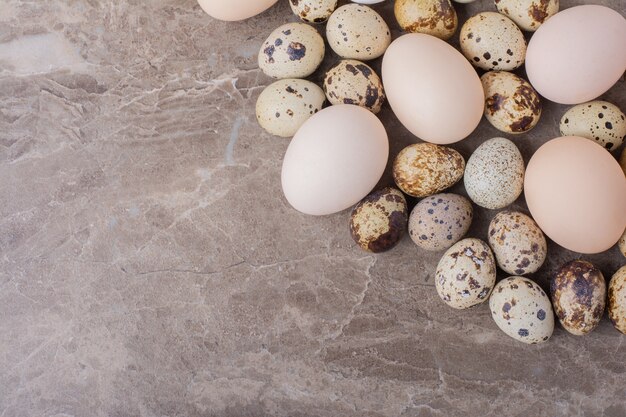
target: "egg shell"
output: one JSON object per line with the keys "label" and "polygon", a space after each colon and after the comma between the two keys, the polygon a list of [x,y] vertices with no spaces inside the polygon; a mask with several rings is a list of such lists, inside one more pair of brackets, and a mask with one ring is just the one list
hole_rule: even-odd
{"label": "egg shell", "polygon": [[252,17],[261,13],[275,4],[278,0],[198,0],[198,3],[205,12],[212,17],[224,21],[237,21],[246,19]]}
{"label": "egg shell", "polygon": [[408,34],[400,37],[391,44],[384,56],[382,67],[382,74],[387,100],[401,123],[414,135],[425,141],[438,144],[448,144],[460,141],[472,133],[481,121],[484,108],[484,93],[480,79],[474,69],[458,51],[446,42],[432,36],[421,34]]}
{"label": "egg shell", "polygon": [[626,230],[625,230],[618,243],[618,247],[623,256],[626,257]]}
{"label": "egg shell", "polygon": [[338,105],[326,108],[315,114],[304,123],[291,141],[284,157],[281,176],[283,191],[288,202],[296,209],[306,214],[317,215],[326,215],[344,210],[356,204],[372,190],[382,176],[388,160],[389,146],[387,135],[384,127],[378,118],[366,109],[352,105]]}
{"label": "egg shell", "polygon": [[544,263],[547,253],[547,243],[544,235],[533,219],[523,213],[511,211],[504,211],[497,214],[490,223],[488,230],[488,241],[494,253],[498,266],[504,271],[510,274],[523,275],[536,272]]}
{"label": "egg shell", "polygon": [[469,158],[465,171],[464,182],[467,193],[472,201],[482,207],[490,209],[500,209],[512,204],[522,193],[524,181],[524,162],[520,152],[513,142],[504,138],[493,138],[482,143]]}
{"label": "egg shell", "polygon": [[302,124],[311,116],[321,110],[325,99],[324,93],[320,87],[309,81],[297,79],[284,79],[275,82],[265,88],[258,98],[256,105],[256,114],[259,124],[269,133],[283,137],[290,137],[294,135]]}
{"label": "egg shell", "polygon": [[540,98],[529,82],[514,74],[502,71],[503,72],[487,72],[481,78],[485,94],[485,117],[494,127],[503,132],[511,134],[520,134],[528,131],[535,127],[541,117],[542,107]]}
{"label": "egg shell", "polygon": [[617,106],[605,101],[593,101],[586,103],[580,104],[569,109],[563,116],[560,122],[560,133],[564,136],[577,136],[589,139],[594,141],[608,150],[614,150],[621,146],[626,135],[626,116]]}
{"label": "egg shell", "polygon": [[526,42],[522,32],[512,20],[501,14],[493,12],[483,12],[469,18],[461,28],[460,37],[460,47],[466,58],[475,66],[485,70],[508,71],[518,68],[524,63],[526,51]]}
{"label": "egg shell", "polygon": [[366,108],[376,114],[379,112],[385,99],[382,82],[373,69],[360,61],[352,60],[342,60],[328,71],[325,76],[324,83],[324,89],[326,96],[331,104],[354,104]]}
{"label": "egg shell", "polygon": [[550,282],[550,292],[555,312],[562,326],[570,333],[576,335],[585,335],[595,329],[599,323],[604,313],[606,294],[606,285],[605,280],[600,270],[588,261],[576,260],[564,264],[558,271]]}
{"label": "egg shell", "polygon": [[598,253],[607,250],[617,242],[626,226],[626,178],[614,157],[599,145],[587,139],[569,136],[550,140],[539,148],[533,155],[526,170],[524,189],[527,204],[532,216],[544,233],[558,244],[570,250],[581,253]]}
{"label": "egg shell", "polygon": [[609,285],[608,294],[608,312],[609,318],[617,330],[626,335],[626,265],[618,270],[612,277]]}
{"label": "egg shell", "polygon": [[471,202],[466,198],[455,194],[445,193],[428,197],[420,201],[412,210],[409,221],[409,234],[414,243],[422,249],[430,251],[438,251],[447,249],[461,239],[469,230],[473,217],[473,210]]}
{"label": "egg shell", "polygon": [[499,282],[495,287],[489,301],[492,317],[499,328],[506,334],[516,340],[529,344],[536,344],[546,342],[552,335],[554,328],[554,314],[548,297],[541,287],[530,279],[517,276],[512,276]]}
{"label": "egg shell", "polygon": [[382,56],[391,42],[391,34],[389,28],[382,17],[370,7],[358,4],[348,4],[338,8],[331,16],[328,21],[326,31],[328,42],[333,51],[343,58],[362,60],[370,60]]}
{"label": "egg shell", "polygon": [[456,12],[450,0],[395,0],[394,14],[401,28],[407,32],[428,34],[446,40],[452,37],[457,28],[458,20]]}
{"label": "egg shell", "polygon": [[325,50],[324,40],[314,27],[303,23],[287,23],[273,31],[262,45],[258,57],[259,68],[267,75],[276,78],[304,78],[312,74],[318,67],[324,58]]}
{"label": "egg shell", "polygon": [[526,61],[526,71],[530,82],[541,95],[552,101],[563,104],[577,104],[593,100],[608,90],[623,75],[626,65],[626,19],[618,12],[607,7],[596,5],[582,5],[563,10],[550,18],[537,30],[529,42]]}
{"label": "egg shell", "polygon": [[528,31],[536,31],[538,27],[542,25],[545,21],[559,11],[559,0],[495,0],[495,4],[499,12],[505,15],[515,22],[521,29]]}
{"label": "egg shell", "polygon": [[408,211],[405,197],[398,189],[387,187],[369,194],[355,206],[351,213],[350,228],[352,238],[362,249],[375,253],[384,252],[394,247],[400,240],[404,234],[407,226]]}
{"label": "egg shell", "polygon": [[620,166],[622,169],[626,177],[626,147],[622,152],[619,162]]}
{"label": "egg shell", "polygon": [[435,275],[435,281],[438,294],[443,301],[451,307],[458,309],[465,309],[481,303],[488,299],[495,284],[496,278],[496,269],[494,257],[488,245],[479,239],[467,238],[458,242],[446,251],[439,262]]}
{"label": "egg shell", "polygon": [[412,197],[424,197],[438,193],[454,185],[462,178],[465,167],[465,162],[461,154],[452,148],[428,143],[420,143],[407,146],[398,154],[393,163],[393,176],[396,183],[401,190]]}
{"label": "egg shell", "polygon": [[337,0],[290,0],[289,3],[293,12],[304,22],[313,23],[320,23],[325,22],[337,7]]}

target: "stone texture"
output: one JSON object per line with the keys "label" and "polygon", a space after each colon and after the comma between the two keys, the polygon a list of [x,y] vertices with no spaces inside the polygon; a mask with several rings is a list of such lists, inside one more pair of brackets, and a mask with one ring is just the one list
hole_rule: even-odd
{"label": "stone texture", "polygon": [[[321,218],[302,215],[289,208],[280,191],[280,164],[289,141],[269,136],[258,127],[254,115],[255,98],[270,80],[257,69],[256,53],[263,40],[277,25],[296,20],[286,0],[257,18],[239,23],[221,23],[206,17],[194,0],[114,1],[66,0],[35,1],[3,0],[0,9],[0,416],[458,416],[479,415],[622,416],[626,414],[626,337],[613,329],[606,317],[596,331],[581,339],[557,328],[551,341],[541,346],[526,346],[503,334],[492,320],[487,304],[468,311],[454,311],[439,300],[432,279],[439,255],[419,251],[407,235],[393,251],[378,256],[363,252],[351,241],[348,212]],[[543,118],[532,132],[513,138],[526,159],[546,140],[558,135],[558,121],[567,107],[546,103]],[[392,157],[414,140],[385,105],[380,114],[390,132]],[[546,289],[547,277],[562,263],[578,256],[549,244],[549,261],[532,277]],[[484,120],[470,139],[453,146],[467,158],[479,142],[501,135]],[[615,247],[603,255],[587,256],[609,277],[625,262]],[[492,212],[478,208],[469,236],[485,239]],[[461,22],[478,10],[494,10],[491,0],[480,0],[469,5],[456,5]],[[626,108],[623,79],[602,98]],[[376,6],[397,36],[391,1]],[[322,67],[311,79],[321,84],[324,71],[338,60],[331,52]],[[626,15],[626,4],[621,0],[601,0]],[[380,185],[393,184],[389,168]],[[563,8],[584,2],[563,0]],[[525,210],[520,199],[510,209]],[[464,193],[461,182],[452,191]]]}

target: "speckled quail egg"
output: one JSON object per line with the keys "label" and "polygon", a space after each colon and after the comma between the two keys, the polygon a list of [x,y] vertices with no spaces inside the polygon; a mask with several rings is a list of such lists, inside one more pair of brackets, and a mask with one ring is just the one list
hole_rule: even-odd
{"label": "speckled quail egg", "polygon": [[606,284],[603,275],[599,269],[589,262],[581,260],[575,260],[564,264],[557,272],[550,283],[550,292],[555,312],[562,326],[570,333],[576,335],[584,335],[592,331],[599,324],[604,312],[606,293]]}
{"label": "speckled quail egg", "polygon": [[375,253],[387,251],[396,245],[404,234],[407,224],[408,211],[405,197],[398,189],[387,187],[370,194],[355,206],[351,214],[350,227],[352,239],[363,249]]}
{"label": "speckled quail egg", "polygon": [[626,231],[625,229],[624,233],[620,239],[618,243],[618,246],[620,251],[625,258],[626,256]]}
{"label": "speckled quail egg", "polygon": [[487,300],[495,284],[496,278],[496,269],[494,257],[488,245],[479,239],[467,238],[458,242],[446,251],[439,262],[435,275],[435,281],[438,294],[443,301],[451,307],[458,309],[465,309],[481,303]]}
{"label": "speckled quail egg", "polygon": [[370,60],[382,56],[391,42],[391,36],[389,28],[381,16],[375,11],[367,6],[356,4],[347,4],[337,9],[328,20],[326,31],[328,42],[333,51],[343,58],[362,60]]}
{"label": "speckled quail egg", "polygon": [[396,183],[403,192],[414,197],[424,197],[438,193],[454,185],[462,178],[465,167],[465,161],[461,154],[452,148],[428,143],[420,143],[407,146],[396,157],[393,164],[393,176]]}
{"label": "speckled quail egg", "polygon": [[485,94],[485,117],[495,128],[503,132],[513,134],[519,134],[529,131],[538,123],[542,112],[542,104],[539,96],[529,82],[512,73],[503,71],[499,72],[487,72],[481,78]]}
{"label": "speckled quail egg", "polygon": [[609,285],[608,294],[608,311],[609,317],[616,329],[622,333],[626,334],[626,265],[618,270],[612,277]]}
{"label": "speckled quail egg", "polygon": [[471,202],[463,196],[449,193],[444,193],[425,198],[418,203],[411,212],[409,220],[409,234],[414,243],[420,248],[430,251],[438,251],[447,249],[461,239],[469,230],[473,217],[473,210]]}
{"label": "speckled quail egg", "polygon": [[559,0],[495,0],[495,4],[499,12],[505,15],[515,22],[521,29],[528,31],[536,31],[540,25],[544,23],[547,19],[559,11]]}
{"label": "speckled quail egg", "polygon": [[456,12],[450,0],[396,0],[394,8],[395,17],[402,29],[408,32],[428,34],[446,40],[450,38],[455,33],[458,24],[458,20]]}
{"label": "speckled quail egg", "polygon": [[512,70],[521,66],[525,62],[526,48],[526,43],[522,32],[511,19],[501,14],[493,12],[483,12],[469,18],[461,28],[460,37],[460,44],[462,52],[473,65],[484,70]]}
{"label": "speckled quail egg", "polygon": [[504,271],[510,274],[523,275],[536,272],[544,263],[547,253],[547,244],[544,234],[532,218],[520,212],[504,211],[497,214],[490,223],[488,230],[488,241],[494,253],[498,266]]}
{"label": "speckled quail egg", "polygon": [[256,105],[256,114],[258,122],[265,130],[271,134],[283,137],[292,137],[302,124],[311,116],[322,109],[325,97],[321,88],[312,82],[299,79],[284,79],[275,82],[265,88],[258,98]]}
{"label": "speckled quail egg", "polygon": [[472,201],[482,207],[490,209],[498,209],[506,207],[515,201],[521,194],[523,189],[525,168],[521,153],[514,143],[504,138],[493,138],[482,143],[469,158],[465,172],[464,182],[467,193]]}
{"label": "speckled quail egg", "polygon": [[312,74],[318,67],[324,58],[325,50],[324,40],[314,27],[303,23],[287,23],[273,31],[261,47],[258,57],[259,68],[267,75],[276,78],[304,78]]}
{"label": "speckled quail egg", "polygon": [[621,146],[626,135],[626,116],[617,106],[605,101],[594,101],[586,103],[580,104],[569,109],[563,116],[560,123],[560,131],[563,136],[580,136],[594,141],[609,150],[614,150]]}
{"label": "speckled quail egg", "polygon": [[289,1],[292,11],[305,22],[312,23],[320,23],[325,22],[337,7],[337,0],[291,0]]}
{"label": "speckled quail egg", "polygon": [[384,97],[383,86],[381,80],[371,67],[359,61],[353,60],[342,60],[328,71],[325,76],[324,83],[324,90],[328,99],[331,104],[354,104],[368,109],[374,113],[378,113],[384,101]]}
{"label": "speckled quail egg", "polygon": [[529,344],[536,344],[546,342],[551,336],[554,329],[554,315],[549,298],[540,286],[531,280],[523,277],[513,276],[501,281],[496,285],[490,298],[489,303],[492,316],[498,327],[509,336],[519,341]]}

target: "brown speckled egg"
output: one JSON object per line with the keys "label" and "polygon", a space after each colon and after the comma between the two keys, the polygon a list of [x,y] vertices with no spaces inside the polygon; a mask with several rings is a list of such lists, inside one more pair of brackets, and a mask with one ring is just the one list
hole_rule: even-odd
{"label": "brown speckled egg", "polygon": [[292,10],[302,21],[310,23],[321,23],[326,21],[336,8],[337,4],[337,0],[290,0],[289,2]]}
{"label": "brown speckled egg", "polygon": [[510,71],[519,67],[525,62],[526,48],[526,43],[522,32],[512,20],[501,14],[493,12],[482,12],[468,19],[460,30],[460,44],[462,52],[473,65],[484,70]]}
{"label": "brown speckled egg", "polygon": [[625,229],[624,233],[620,239],[618,243],[618,245],[619,249],[624,256],[625,258],[626,256],[626,231]]}
{"label": "brown speckled egg", "polygon": [[492,317],[500,329],[509,336],[519,341],[529,344],[536,344],[546,342],[551,336],[554,329],[554,314],[548,297],[541,287],[529,279],[517,276],[513,276],[500,281],[495,287],[489,301]]}
{"label": "brown speckled egg", "polygon": [[485,94],[485,117],[494,127],[503,132],[513,134],[519,134],[527,132],[537,124],[541,116],[542,106],[540,98],[529,82],[514,74],[502,71],[503,72],[487,72],[481,78]]}
{"label": "brown speckled egg", "polygon": [[495,0],[495,4],[499,12],[507,16],[511,19],[524,30],[529,31],[534,31],[550,17],[559,11],[559,0]]}
{"label": "brown speckled egg", "polygon": [[324,81],[324,89],[326,96],[331,104],[354,104],[366,108],[376,114],[379,112],[384,101],[383,85],[379,77],[372,68],[359,61],[353,60],[342,60],[327,72]]}
{"label": "brown speckled egg", "polygon": [[461,154],[452,148],[428,143],[411,144],[403,149],[394,160],[393,169],[394,181],[403,192],[414,197],[424,197],[438,193],[456,184],[463,176],[465,168],[465,161]]}
{"label": "brown speckled egg", "polygon": [[626,334],[626,264],[614,274],[610,282],[608,292],[608,311],[609,317],[616,329],[622,333]]}
{"label": "brown speckled egg", "polygon": [[430,196],[423,199],[412,210],[409,220],[409,235],[417,246],[428,251],[438,251],[447,249],[461,239],[468,231],[473,218],[473,210],[471,202],[463,196],[447,193]]}
{"label": "brown speckled egg", "polygon": [[496,278],[496,267],[493,255],[488,245],[479,239],[469,238],[460,241],[447,250],[439,262],[435,275],[435,283],[438,294],[443,301],[451,307],[458,309],[465,309],[481,303],[487,300],[495,284]]}
{"label": "brown speckled egg", "polygon": [[609,150],[614,150],[621,146],[626,135],[626,115],[615,105],[605,101],[593,101],[586,103],[580,104],[569,109],[563,116],[560,122],[560,131],[562,136],[577,136],[586,138],[594,141]]}
{"label": "brown speckled egg", "polygon": [[395,17],[402,29],[408,32],[428,34],[445,40],[449,39],[455,33],[458,24],[458,20],[456,12],[450,0],[396,0],[394,8]]}
{"label": "brown speckled egg", "polygon": [[408,213],[405,197],[400,191],[394,188],[388,187],[370,194],[355,206],[351,213],[350,228],[353,239],[362,249],[376,253],[387,251],[397,244],[406,230]]}
{"label": "brown speckled egg", "polygon": [[523,275],[536,272],[544,263],[547,253],[547,243],[543,233],[533,219],[523,213],[511,211],[504,211],[497,214],[490,223],[488,231],[488,241],[493,251],[499,267],[504,271],[510,274]]}
{"label": "brown speckled egg", "polygon": [[575,260],[567,263],[561,267],[551,281],[550,286],[550,291],[555,312],[562,326],[570,333],[576,335],[584,335],[592,331],[599,324],[604,312],[606,295],[606,283],[600,270],[591,263],[580,260]]}

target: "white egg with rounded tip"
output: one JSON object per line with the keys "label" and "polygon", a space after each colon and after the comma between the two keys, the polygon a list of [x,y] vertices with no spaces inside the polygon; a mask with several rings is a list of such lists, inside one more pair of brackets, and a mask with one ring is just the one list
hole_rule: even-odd
{"label": "white egg with rounded tip", "polygon": [[515,22],[521,29],[532,32],[537,30],[544,22],[559,11],[559,0],[495,0],[495,4],[499,12],[505,15]]}
{"label": "white egg with rounded tip", "polygon": [[560,133],[564,136],[577,136],[586,138],[594,141],[610,151],[619,148],[622,144],[626,135],[626,115],[615,105],[605,101],[593,101],[586,103],[580,104],[569,109],[562,117],[560,123]]}
{"label": "white egg with rounded tip", "polygon": [[275,4],[278,0],[197,0],[202,9],[213,18],[224,21],[240,21],[252,17],[261,13]]}
{"label": "white egg with rounded tip", "polygon": [[380,3],[386,0],[352,0],[353,3],[364,4],[368,5]]}

